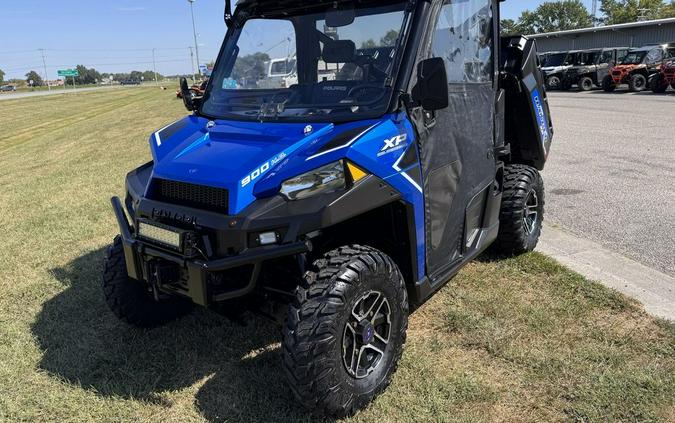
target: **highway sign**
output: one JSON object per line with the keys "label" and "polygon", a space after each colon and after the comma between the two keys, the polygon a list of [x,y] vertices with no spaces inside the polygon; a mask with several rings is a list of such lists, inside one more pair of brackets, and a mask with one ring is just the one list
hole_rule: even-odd
{"label": "highway sign", "polygon": [[58,76],[65,77],[72,77],[79,76],[79,71],[77,70],[69,69],[67,70],[58,70],[57,72]]}

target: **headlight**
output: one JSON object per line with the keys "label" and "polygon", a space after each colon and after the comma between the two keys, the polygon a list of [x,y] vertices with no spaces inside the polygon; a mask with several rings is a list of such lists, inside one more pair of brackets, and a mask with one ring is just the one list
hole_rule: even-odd
{"label": "headlight", "polygon": [[340,161],[327,165],[286,181],[282,184],[280,193],[290,200],[297,200],[304,199],[317,194],[334,192],[338,190],[346,188],[346,183],[344,163],[341,159]]}

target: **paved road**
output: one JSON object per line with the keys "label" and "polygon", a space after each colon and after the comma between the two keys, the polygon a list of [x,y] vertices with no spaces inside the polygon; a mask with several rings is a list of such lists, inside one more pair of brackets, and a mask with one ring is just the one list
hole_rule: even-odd
{"label": "paved road", "polygon": [[544,176],[547,188],[547,220],[561,226],[570,232],[593,241],[670,275],[675,277],[675,92],[665,95],[619,93],[609,94],[599,91],[588,93],[550,93],[549,98],[556,130],[555,143]]}
{"label": "paved road", "polygon": [[124,88],[128,89],[137,88],[136,86],[130,86],[124,87],[117,85],[111,86],[92,87],[84,88],[79,88],[74,91],[71,86],[64,90],[63,87],[58,87],[48,91],[21,92],[13,93],[0,93],[0,101],[5,100],[17,99],[31,97],[37,97],[51,95],[65,94],[112,89],[120,89]]}

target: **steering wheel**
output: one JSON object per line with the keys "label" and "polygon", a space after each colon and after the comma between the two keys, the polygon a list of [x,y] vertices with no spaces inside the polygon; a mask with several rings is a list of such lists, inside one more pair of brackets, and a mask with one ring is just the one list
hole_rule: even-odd
{"label": "steering wheel", "polygon": [[359,93],[360,91],[377,90],[382,90],[383,88],[382,84],[367,83],[363,84],[357,85],[350,89],[345,98],[345,100],[351,99],[358,100],[359,95],[354,96],[355,93]]}

